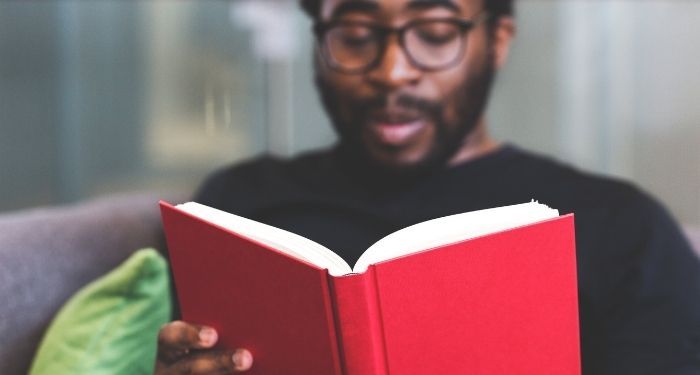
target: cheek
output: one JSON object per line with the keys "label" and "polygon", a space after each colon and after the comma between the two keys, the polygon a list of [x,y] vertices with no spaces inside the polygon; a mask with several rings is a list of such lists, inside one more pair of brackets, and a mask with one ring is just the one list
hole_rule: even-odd
{"label": "cheek", "polygon": [[460,107],[466,105],[466,103],[462,103],[464,96],[464,88],[467,75],[463,68],[462,70],[451,70],[441,75],[439,80],[436,80],[436,87],[439,92],[439,99],[443,107],[442,119],[447,125],[451,125],[457,122],[460,111]]}
{"label": "cheek", "polygon": [[335,93],[343,93],[348,89],[353,87],[355,83],[352,76],[344,74],[341,74],[329,68],[325,63],[318,50],[314,50],[314,68],[317,80],[319,80],[330,90]]}
{"label": "cheek", "polygon": [[358,90],[362,85],[362,75],[343,74],[335,71],[326,66],[322,61],[317,61],[317,70],[321,79],[326,82],[327,86],[336,93],[338,93],[341,99],[345,96],[354,96],[358,94]]}
{"label": "cheek", "polygon": [[351,76],[336,74],[338,73],[326,73],[325,77],[327,81],[335,90],[344,94],[349,90],[351,90],[358,85],[356,81],[351,78]]}
{"label": "cheek", "polygon": [[358,114],[355,108],[357,101],[367,96],[367,93],[363,92],[362,87],[362,80],[355,76],[336,73],[327,73],[324,78],[328,88],[333,104],[331,109],[335,111],[345,121],[351,121]]}
{"label": "cheek", "polygon": [[437,84],[440,88],[442,101],[444,105],[443,118],[447,125],[454,126],[459,126],[460,118],[463,114],[474,103],[470,103],[470,89],[478,79],[475,79],[485,73],[486,69],[487,60],[478,54],[477,56],[469,56],[469,63],[463,63],[450,70],[442,72],[436,79]]}

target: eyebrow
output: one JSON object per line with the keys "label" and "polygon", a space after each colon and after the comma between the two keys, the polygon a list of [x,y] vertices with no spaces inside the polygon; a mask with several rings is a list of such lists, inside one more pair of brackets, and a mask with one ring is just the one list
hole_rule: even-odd
{"label": "eyebrow", "polygon": [[[331,12],[331,19],[336,19],[347,13],[354,12],[376,13],[380,10],[380,6],[378,2],[373,0],[344,0]],[[450,0],[413,0],[405,7],[410,10],[421,10],[430,9],[438,7],[445,8],[453,12],[458,13],[461,11],[460,7],[454,2]]]}
{"label": "eyebrow", "polygon": [[450,0],[413,0],[407,5],[406,9],[416,10],[420,10],[429,9],[437,7],[445,8],[454,12],[458,14],[461,10],[457,4]]}
{"label": "eyebrow", "polygon": [[352,12],[366,12],[373,13],[378,12],[380,8],[379,4],[375,1],[365,0],[347,0],[340,3],[333,11],[331,15],[331,19],[336,19],[344,14]]}

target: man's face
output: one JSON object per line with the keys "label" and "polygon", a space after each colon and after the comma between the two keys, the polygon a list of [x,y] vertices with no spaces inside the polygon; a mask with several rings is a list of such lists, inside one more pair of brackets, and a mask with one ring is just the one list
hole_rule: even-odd
{"label": "man's face", "polygon": [[[410,60],[395,33],[389,36],[378,64],[360,73],[339,72],[324,62],[317,47],[316,59],[316,80],[324,105],[332,120],[343,145],[355,155],[385,169],[397,172],[419,170],[446,163],[461,147],[465,138],[480,120],[485,107],[495,68],[493,47],[486,22],[480,22],[463,37],[466,43],[463,55],[451,65],[441,70],[427,71],[418,67]],[[475,20],[484,9],[481,0],[324,0],[321,7],[320,22],[357,21],[397,28],[415,20],[434,19],[452,19]]]}

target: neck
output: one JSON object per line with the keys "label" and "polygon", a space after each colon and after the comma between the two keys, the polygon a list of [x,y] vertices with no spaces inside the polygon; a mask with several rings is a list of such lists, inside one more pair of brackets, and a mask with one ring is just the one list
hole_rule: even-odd
{"label": "neck", "polygon": [[460,148],[450,159],[447,164],[450,168],[496,151],[501,146],[489,134],[487,129],[485,117],[483,115],[478,121],[475,127],[465,138]]}

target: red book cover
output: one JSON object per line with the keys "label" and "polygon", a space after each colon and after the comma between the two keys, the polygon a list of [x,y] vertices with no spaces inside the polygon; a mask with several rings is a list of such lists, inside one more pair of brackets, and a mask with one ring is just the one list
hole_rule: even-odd
{"label": "red book cover", "polygon": [[219,331],[222,348],[248,348],[255,358],[251,374],[320,374],[367,375],[406,374],[580,374],[579,333],[573,215],[567,215],[423,251],[372,265],[364,273],[333,277],[324,269],[181,211],[162,201],[161,209],[176,287],[183,319],[193,323],[211,325]]}

